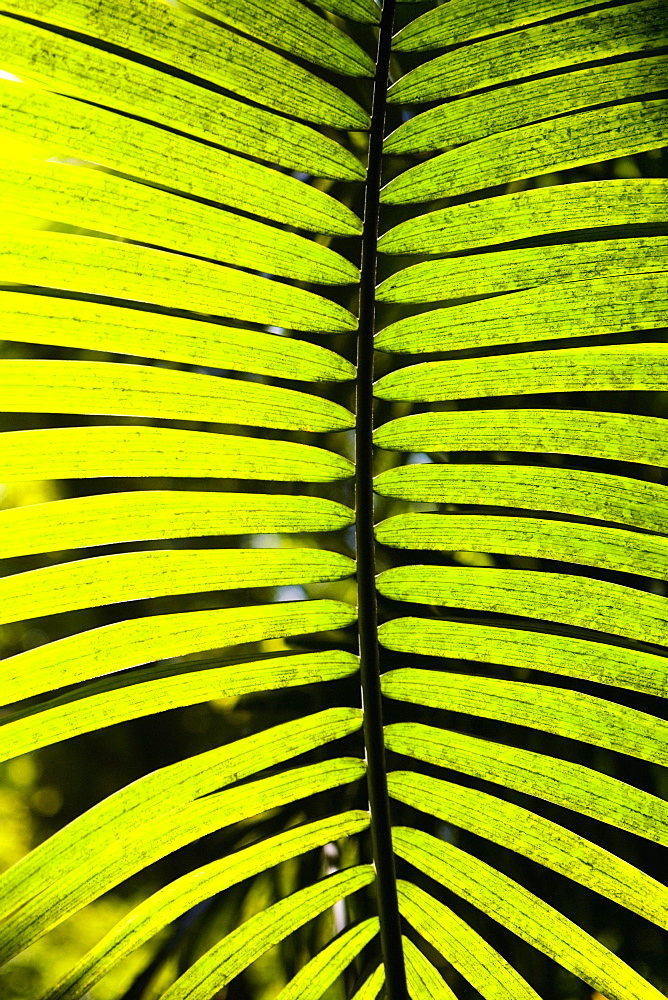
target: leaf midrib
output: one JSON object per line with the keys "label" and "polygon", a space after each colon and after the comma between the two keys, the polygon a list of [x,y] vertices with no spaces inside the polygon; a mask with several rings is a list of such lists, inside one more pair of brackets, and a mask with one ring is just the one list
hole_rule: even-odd
{"label": "leaf midrib", "polygon": [[373,410],[375,293],[382,154],[394,8],[394,0],[383,0],[374,85],[366,183],[360,286],[357,391],[356,443],[356,528],[360,663],[364,720],[364,733],[373,856],[376,872],[376,890],[388,1000],[406,1000],[407,991],[392,839],[383,729],[375,579],[373,465]]}

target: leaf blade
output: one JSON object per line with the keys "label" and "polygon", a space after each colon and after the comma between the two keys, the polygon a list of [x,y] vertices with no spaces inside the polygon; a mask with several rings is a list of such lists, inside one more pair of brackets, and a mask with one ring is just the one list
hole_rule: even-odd
{"label": "leaf blade", "polygon": [[167,549],[99,556],[4,577],[0,582],[3,607],[0,618],[3,623],[107,604],[162,596],[250,587],[277,586],[339,579],[353,572],[354,561],[340,554],[316,549],[250,549],[203,550]]}
{"label": "leaf blade", "polygon": [[257,426],[299,431],[326,432],[348,429],[354,425],[354,416],[343,407],[324,398],[272,385],[191,372],[109,362],[18,360],[7,360],[0,373],[0,408],[3,412],[82,413]]}
{"label": "leaf blade", "polygon": [[344,457],[320,448],[283,441],[255,440],[241,436],[177,430],[169,428],[101,426],[5,432],[0,438],[0,453],[3,458],[2,474],[5,481],[115,477],[166,477],[223,478],[282,481],[326,482],[349,477],[355,469]]}
{"label": "leaf blade", "polygon": [[380,474],[375,481],[376,491],[383,495],[413,501],[497,506],[564,513],[635,526],[652,531],[668,533],[668,491],[659,484],[612,474],[554,467],[470,463],[453,465],[429,463],[397,467]]}
{"label": "leaf blade", "polygon": [[243,159],[221,149],[194,142],[185,136],[167,132],[154,125],[116,114],[58,94],[0,79],[1,132],[10,140],[18,138],[43,156],[71,156],[116,170],[137,179],[255,214],[263,218],[318,232],[346,235],[358,234],[362,225],[356,215],[327,193],[269,167]]}
{"label": "leaf blade", "polygon": [[5,48],[3,53],[5,69],[35,86],[85,100],[169,127],[178,122],[180,132],[256,157],[267,162],[320,176],[362,180],[364,172],[359,160],[341,145],[299,122],[293,122],[272,113],[208,91],[192,83],[27,23],[2,16],[1,21]]}
{"label": "leaf blade", "polygon": [[395,840],[397,853],[433,878],[469,899],[480,908],[599,991],[603,989],[612,1000],[659,1000],[661,994],[644,979],[596,940],[541,899],[486,864],[456,848],[414,829],[403,828],[395,830]]}
{"label": "leaf blade", "polygon": [[504,627],[418,618],[396,618],[379,626],[379,640],[384,647],[402,652],[466,659],[487,663],[495,663],[575,677],[617,687],[623,687],[662,697],[668,697],[668,663],[665,657],[651,653],[591,640]]}
{"label": "leaf blade", "polygon": [[129,541],[231,534],[309,532],[338,530],[351,524],[354,516],[349,508],[328,499],[275,494],[233,493],[148,490],[85,496],[0,511],[0,558]]}
{"label": "leaf blade", "polygon": [[668,578],[668,539],[619,529],[532,518],[473,515],[410,513],[395,516],[379,523],[376,529],[376,537],[381,544],[406,549],[454,551],[468,550],[555,560],[664,579]]}
{"label": "leaf blade", "polygon": [[385,140],[384,149],[389,155],[411,152],[427,152],[446,148],[456,143],[471,141],[558,114],[578,110],[608,101],[617,101],[661,90],[665,87],[668,61],[663,55],[642,58],[638,52],[635,58],[622,62],[566,71],[558,75],[508,85],[502,89],[477,94],[439,105],[404,122]]}
{"label": "leaf blade", "polygon": [[567,829],[537,814],[484,792],[441,780],[408,772],[393,772],[388,778],[392,795],[419,810],[474,833],[530,858],[618,902],[663,927],[668,918],[666,888],[643,872],[593,843]]}
{"label": "leaf blade", "polygon": [[[185,247],[190,255],[292,279],[325,284],[345,284],[357,279],[358,269],[334,251],[316,242],[258,221],[112,174],[84,166],[33,159],[6,164],[0,196],[0,206],[27,213],[54,223],[64,223],[102,234],[178,252]],[[229,270],[228,279],[231,284],[245,279]]]}
{"label": "leaf blade", "polygon": [[316,600],[203,611],[190,611],[126,620],[68,636],[0,661],[0,678],[6,691],[11,692],[16,700],[23,700],[58,688],[174,656],[182,656],[267,639],[327,631],[348,626],[355,621],[355,609],[338,601]]}
{"label": "leaf blade", "polygon": [[664,643],[668,626],[668,599],[618,584],[575,575],[529,570],[434,566],[403,566],[385,570],[378,578],[378,592],[391,599],[416,603],[481,610],[567,624],[660,645]]}
{"label": "leaf blade", "polygon": [[186,301],[191,311],[265,325],[293,327],[303,330],[337,332],[356,328],[356,320],[346,309],[312,292],[229,267],[156,249],[93,237],[42,233],[25,235],[12,233],[4,236],[0,254],[6,283],[41,286],[152,303],[164,307],[181,309]]}
{"label": "leaf blade", "polygon": [[98,731],[121,722],[144,717],[172,709],[224,698],[237,698],[247,694],[308,685],[349,676],[357,671],[358,661],[349,653],[330,651],[246,662],[241,665],[229,665],[146,680],[138,678],[131,684],[122,676],[114,687],[108,682],[79,687],[73,696],[62,696],[53,703],[40,704],[29,714],[21,712],[19,718],[8,717],[0,727],[0,759],[5,760],[90,732]]}
{"label": "leaf blade", "polygon": [[382,690],[387,697],[407,702],[528,727],[599,746],[664,765],[668,764],[668,724],[653,716],[613,702],[576,691],[544,685],[413,668],[398,668],[383,674]]}
{"label": "leaf blade", "polygon": [[104,840],[98,840],[98,854],[62,874],[58,886],[45,887],[44,891],[27,900],[20,910],[11,914],[11,925],[0,926],[0,955],[3,961],[27,947],[50,929],[133,874],[169,853],[210,833],[278,806],[299,800],[303,797],[359,779],[364,772],[360,761],[343,758],[286,772],[233,789],[208,795],[203,799],[185,803],[178,810],[166,811],[155,821],[142,823],[133,829],[124,825],[118,836],[107,830]]}
{"label": "leaf blade", "polygon": [[380,398],[407,401],[435,401],[550,392],[662,390],[668,387],[666,372],[667,353],[663,345],[635,344],[631,348],[622,345],[600,348],[579,348],[534,352],[472,360],[436,362],[407,366],[382,377],[375,386],[375,395]]}
{"label": "leaf blade", "polygon": [[347,929],[306,964],[278,994],[279,1000],[319,1000],[351,962],[379,931],[379,917],[371,917],[359,924]]}
{"label": "leaf blade", "polygon": [[[253,0],[249,3],[239,3],[234,0],[197,0],[192,6],[209,14],[257,38],[337,72],[353,75],[372,76],[375,66],[370,58],[351,37],[295,0]],[[362,3],[357,5],[359,9],[370,8]],[[349,10],[347,16],[352,16]]]}
{"label": "leaf blade", "polygon": [[388,100],[394,103],[437,100],[544,72],[626,53],[660,47],[665,44],[666,35],[660,0],[641,0],[640,5],[628,4],[608,10],[576,16],[567,20],[530,27],[482,41],[431,60],[408,72],[389,89]]}
{"label": "leaf blade", "polygon": [[538,1000],[538,995],[505,959],[450,909],[437,901],[423,890],[405,880],[399,880],[398,887],[401,912],[405,919],[487,1000]]}
{"label": "leaf blade", "polygon": [[387,204],[413,203],[468,192],[625,156],[629,156],[665,145],[668,134],[666,127],[666,101],[647,100],[591,111],[582,111],[484,138],[411,167],[390,181],[383,190],[382,199]]}
{"label": "leaf blade", "polygon": [[159,890],[136,907],[129,919],[119,923],[61,980],[45,992],[41,1000],[79,1000],[112,968],[173,920],[200,902],[252,875],[264,871],[271,864],[278,864],[301,853],[332,841],[359,832],[368,825],[368,816],[360,812],[351,812],[325,819],[291,830],[247,848],[228,858],[215,862],[189,873]]}
{"label": "leaf blade", "polygon": [[359,866],[329,877],[325,881],[297,892],[250,919],[202,957],[163,995],[166,1000],[210,1000],[219,989],[221,982],[225,983],[275,943],[341,898],[370,883],[373,879],[373,871],[367,867]]}
{"label": "leaf blade", "polygon": [[382,425],[375,434],[375,443],[381,448],[426,452],[482,450],[503,451],[554,452],[663,466],[668,458],[662,419],[609,412],[528,408],[513,410],[486,410],[423,414],[401,417]]}
{"label": "leaf blade", "polygon": [[386,731],[388,748],[408,756],[480,778],[546,800],[661,844],[668,845],[668,809],[664,800],[587,767],[544,755],[461,734],[412,723],[389,724]]}
{"label": "leaf blade", "polygon": [[[294,721],[152,772],[108,797],[56,833],[0,876],[5,920],[5,944],[15,948],[12,932],[13,914],[33,898],[37,900],[44,891],[65,893],[65,886],[57,880],[68,873],[74,879],[82,866],[95,865],[96,857],[101,873],[104,868],[103,854],[105,845],[114,845],[120,819],[127,836],[139,835],[146,824],[159,824],[162,817],[170,810],[178,815],[183,806],[232,783],[288,760],[316,746],[321,746],[360,728],[360,711],[352,709],[328,709],[321,713]],[[55,881],[45,886],[42,873],[48,867],[53,872]],[[37,905],[38,919],[49,921],[52,917]],[[85,874],[81,880],[82,892],[90,890]],[[344,773],[354,773],[356,764],[343,767]],[[151,849],[145,839],[140,836],[143,846]]]}
{"label": "leaf blade", "polygon": [[[109,305],[89,301],[0,290],[0,306],[3,311],[5,340],[92,350],[166,360],[205,367],[267,375],[281,374],[283,378],[301,381],[343,381],[355,376],[354,366],[332,351],[297,339],[256,330],[222,326],[203,317],[185,318],[146,310],[126,307],[133,303]],[[85,291],[94,286],[94,275],[90,273],[81,280]]]}
{"label": "leaf blade", "polygon": [[435,969],[415,944],[405,936],[402,940],[405,960],[408,990],[411,1000],[456,1000],[455,995]]}

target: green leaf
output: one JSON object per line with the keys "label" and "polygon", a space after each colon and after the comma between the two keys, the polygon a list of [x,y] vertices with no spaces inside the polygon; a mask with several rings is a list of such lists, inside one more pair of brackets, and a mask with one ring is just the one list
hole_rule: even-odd
{"label": "green leaf", "polygon": [[663,927],[668,923],[668,893],[665,887],[636,868],[569,830],[537,814],[484,792],[411,772],[394,772],[387,776],[391,794],[400,801],[443,821],[469,831],[521,854],[565,876],[602,894]]}
{"label": "green leaf", "polygon": [[390,88],[387,99],[391,102],[422,102],[437,100],[576,64],[664,46],[668,38],[662,0],[641,0],[641,2],[603,10],[494,37],[443,55],[422,64],[409,72]]}
{"label": "green leaf", "polygon": [[79,98],[168,127],[177,122],[180,132],[295,170],[300,170],[320,176],[351,180],[362,180],[365,172],[356,157],[338,143],[307,126],[245,103],[217,94],[167,73],[13,18],[1,16],[4,69],[36,86],[71,97]]}
{"label": "green leaf", "polygon": [[325,482],[349,477],[353,471],[352,463],[341,456],[323,449],[291,442],[253,439],[240,436],[176,430],[161,427],[101,426],[6,432],[0,436],[1,474],[6,482],[29,479],[123,477],[205,477],[283,481]]}
{"label": "green leaf", "polygon": [[330,249],[296,234],[282,232],[274,227],[166,192],[97,170],[67,164],[26,160],[5,165],[0,206],[25,212],[50,221],[69,224],[93,231],[177,251],[186,246],[190,254],[285,277],[327,284],[340,284],[357,280],[358,269]]}
{"label": "green leaf", "polygon": [[434,765],[477,777],[556,804],[664,845],[668,845],[668,806],[664,800],[590,768],[545,755],[498,743],[414,723],[396,723],[386,727],[386,748]]}
{"label": "green leaf", "polygon": [[[4,12],[0,101],[6,169],[0,182],[3,334],[0,448],[0,607],[0,685],[8,702],[0,720],[0,813],[19,804],[35,818],[24,832],[17,812],[0,844],[0,900],[0,994],[22,987],[46,1000],[147,992],[168,1000],[266,994],[322,1000],[424,1000],[469,992],[485,1000],[525,1000],[590,991],[609,1000],[650,1000],[662,986],[656,943],[637,920],[668,926],[668,891],[659,885],[654,845],[668,845],[668,804],[659,798],[668,740],[659,698],[668,695],[668,578],[664,346],[667,252],[665,155],[668,33],[663,0],[449,1],[394,9],[394,0],[208,0],[105,4],[92,0],[12,0]],[[389,137],[381,154],[389,80]],[[483,863],[454,845],[478,845]]]}
{"label": "green leaf", "polygon": [[159,128],[54,94],[0,79],[1,131],[9,142],[17,137],[43,156],[72,156],[108,167],[135,178],[249,212],[264,218],[323,233],[354,235],[361,231],[361,222],[348,208],[324,192],[278,171]]}
{"label": "green leaf", "polygon": [[402,878],[398,883],[400,910],[405,919],[474,987],[485,1000],[539,1000],[538,995],[505,959],[496,951],[461,918],[426,892]]}
{"label": "green leaf", "polygon": [[[117,850],[116,836],[121,819],[125,838],[136,838],[148,855],[158,847],[145,839],[146,828],[174,821],[188,803],[205,805],[211,793],[235,782],[356,731],[361,725],[359,710],[338,708],[302,718],[162,768],[117,791],[50,837],[0,876],[4,905],[6,943],[11,941],[12,914],[43,893],[65,899],[69,890],[67,885],[56,881],[66,874],[69,881],[76,880],[82,865],[104,877],[106,851],[119,859],[119,864],[132,864],[132,855],[123,862]],[[244,784],[241,796],[238,789],[232,789],[230,801],[241,804],[245,794],[248,809],[268,807],[249,794],[250,786]],[[359,763],[340,762],[341,776],[359,774]],[[54,874],[54,882],[46,885],[42,875],[47,865]],[[217,823],[224,824],[227,819],[218,811]],[[303,779],[313,785],[307,768]],[[40,919],[50,923],[50,916],[42,914]],[[333,775],[334,766],[331,761],[326,763]]]}
{"label": "green leaf", "polygon": [[82,300],[0,291],[0,302],[3,313],[3,332],[6,340],[116,353],[274,376],[279,372],[283,378],[299,381],[339,381],[354,378],[355,370],[352,364],[333,352],[297,339],[174,316]]}
{"label": "green leaf", "polygon": [[358,660],[352,654],[334,651],[260,660],[151,679],[144,679],[154,671],[144,671],[142,676],[128,678],[124,675],[114,682],[98,682],[79,688],[75,694],[62,696],[52,703],[42,703],[32,711],[20,712],[18,720],[11,716],[0,726],[0,759],[5,760],[87,732],[93,732],[117,723],[215,699],[240,697],[253,692],[277,690],[350,676],[358,670]]}
{"label": "green leaf", "polygon": [[408,990],[411,1000],[456,1000],[455,996],[434,967],[426,958],[417,946],[408,937],[402,938],[406,966],[406,970]]}
{"label": "green leaf", "polygon": [[0,374],[0,409],[5,412],[91,413],[270,427],[299,431],[336,431],[354,427],[354,416],[341,406],[323,398],[270,385],[160,368],[103,362],[65,361],[13,361],[6,361]]}
{"label": "green leaf", "polygon": [[[664,54],[647,58],[636,58],[549,76],[466,97],[439,105],[404,122],[385,140],[384,149],[387,154],[394,155],[411,152],[427,152],[478,139],[519,126],[608,101],[616,101],[664,89],[668,75],[668,60]],[[504,2],[505,11],[520,17],[528,8],[510,7]],[[446,5],[434,9],[433,13],[450,10]]]}
{"label": "green leaf", "polygon": [[659,644],[665,640],[668,623],[668,599],[657,594],[646,593],[622,585],[570,574],[528,570],[433,566],[401,566],[384,571],[378,578],[378,592],[391,599],[406,602],[481,610],[557,622]]}
{"label": "green leaf", "polygon": [[479,860],[455,847],[414,829],[400,828],[394,830],[394,845],[398,854],[434,879],[461,895],[599,991],[603,989],[610,1000],[660,1000],[661,995],[658,991],[594,938],[531,892]]}
{"label": "green leaf", "polygon": [[535,518],[446,514],[410,513],[395,516],[380,523],[376,529],[377,540],[384,545],[408,549],[456,551],[469,550],[556,560],[664,579],[668,579],[668,539],[611,528]]}
{"label": "green leaf", "polygon": [[163,994],[164,1000],[208,1000],[214,997],[221,987],[268,949],[337,901],[349,895],[373,881],[374,871],[368,866],[358,866],[329,877],[278,902],[252,917],[207,952]]}
{"label": "green leaf", "polygon": [[496,134],[442,154],[411,168],[389,182],[381,194],[383,202],[394,204],[422,201],[474,191],[512,181],[575,168],[583,164],[631,155],[665,145],[668,138],[667,115],[668,102],[657,100],[632,103],[570,115]]}
{"label": "green leaf", "polygon": [[353,511],[342,505],[323,498],[212,492],[146,490],[81,497],[0,511],[0,557],[12,557],[43,551],[60,550],[138,540],[254,533],[331,531],[346,527],[354,521]]}
{"label": "green leaf", "polygon": [[380,964],[355,994],[353,1000],[375,1000],[379,993],[385,981],[385,973],[384,964]]}
{"label": "green leaf", "polygon": [[[190,6],[268,43],[333,71],[349,75],[373,76],[376,64],[350,37],[330,22],[320,17],[296,0],[195,0]],[[345,5],[350,9],[343,12],[351,18],[358,11],[369,11],[374,21],[378,14],[375,4],[356,3],[352,1]]]}
{"label": "green leaf", "polygon": [[[439,280],[438,298],[447,299],[517,290],[543,284],[554,286],[560,282],[582,281],[618,275],[626,275],[641,280],[643,272],[666,271],[668,239],[661,237],[572,243],[517,250],[505,250],[476,256],[454,257],[441,261],[429,263],[431,269],[426,272],[431,282],[434,277]],[[389,253],[436,253],[450,249],[449,236],[443,245],[438,230],[441,220],[440,213],[432,213],[415,220],[402,231],[402,242],[383,244],[382,251]],[[389,282],[382,294],[390,294],[395,282],[402,279],[408,288],[415,271],[411,267],[406,279],[400,277]],[[549,231],[550,223],[544,222],[541,231]],[[568,295],[569,288],[562,288],[563,293]]]}
{"label": "green leaf", "polygon": [[368,813],[351,812],[298,827],[195,870],[157,891],[132,911],[128,919],[123,920],[107,933],[66,976],[44,994],[43,1000],[80,1000],[107,972],[176,918],[201,902],[257,873],[339,838],[355,834],[368,826]]}
{"label": "green leaf", "polygon": [[507,409],[416,414],[390,421],[379,428],[375,435],[375,442],[379,447],[388,449],[427,452],[483,450],[536,452],[556,452],[663,466],[668,460],[668,445],[660,418],[606,412],[548,409]]}
{"label": "green leaf", "polygon": [[317,5],[326,10],[354,20],[376,24],[380,19],[380,11],[378,6],[374,0],[317,0]]}
{"label": "green leaf", "polygon": [[[366,128],[369,123],[368,116],[349,96],[278,54],[238,34],[196,17],[185,7],[166,7],[158,0],[148,0],[138,9],[126,1],[109,8],[94,8],[83,0],[63,0],[54,7],[43,0],[29,0],[19,3],[14,0],[6,0],[5,9],[11,13],[56,25],[135,53],[146,56],[167,66],[190,74],[195,66],[197,76],[220,87],[278,111],[293,114],[298,107],[298,117],[340,128]],[[282,119],[276,119],[276,128],[280,131]]]}
{"label": "green leaf", "polygon": [[414,704],[491,719],[553,733],[664,765],[668,764],[668,724],[648,714],[576,691],[539,684],[532,684],[422,669],[401,668],[384,673],[382,680],[382,690],[387,697]]}
{"label": "green leaf", "polygon": [[[223,648],[236,644],[331,630],[348,626],[355,621],[355,610],[342,602],[323,600],[282,603],[275,605],[183,612],[121,621],[60,639],[0,660],[0,688],[21,700],[61,687],[166,658]],[[340,662],[347,654],[337,653],[333,656]]]}
{"label": "green leaf", "polygon": [[395,51],[418,51],[461,43],[489,34],[519,27],[561,14],[569,13],[590,5],[589,0],[534,0],[530,8],[509,6],[506,0],[491,0],[482,8],[473,0],[460,0],[454,10],[446,4],[435,8],[418,17],[397,33],[393,40]]}
{"label": "green leaf", "polygon": [[[668,193],[668,183],[662,179],[635,179],[631,180],[611,180],[542,187],[489,199],[471,201],[409,219],[390,230],[380,238],[379,247],[385,253],[426,252],[451,252],[558,232],[599,227],[602,216],[608,226],[658,223],[662,222],[661,207]],[[442,268],[447,279],[447,266],[462,266],[462,261],[433,261],[398,272],[380,285],[378,294],[382,301],[430,301],[430,298],[412,299],[405,297],[410,288],[410,279],[414,274],[425,292],[429,293]],[[557,247],[542,248],[544,253],[601,251],[602,260],[610,246],[600,242],[593,246]],[[615,245],[618,249],[632,251],[637,246],[640,252],[666,242],[626,241]],[[516,257],[493,258],[513,263]],[[536,250],[525,259],[530,260],[536,257]],[[638,272],[632,278],[641,279],[645,276]],[[388,295],[402,295],[395,299]]]}
{"label": "green leaf", "polygon": [[[435,310],[397,321],[384,329],[376,336],[376,349],[390,352],[405,351],[419,353],[540,341],[659,329],[665,320],[662,304],[668,291],[666,272],[650,272],[646,275],[606,277],[568,281],[564,284],[545,284],[511,294]],[[422,274],[432,278],[420,294],[441,298],[441,291],[448,293],[448,277],[436,265],[426,264],[407,269],[405,287],[408,301]],[[488,366],[492,379],[495,365],[529,364],[520,360],[512,361],[506,356],[503,360],[486,357],[483,361],[469,362],[471,375],[477,366]],[[602,356],[613,370],[619,347],[604,347]],[[380,384],[381,391],[394,380],[401,378],[400,374],[393,373]],[[587,353],[568,353],[565,358],[587,358]],[[548,361],[561,355],[540,355]],[[598,375],[600,382],[607,376],[602,370]],[[653,345],[649,349],[660,351],[660,347]],[[445,371],[442,365],[433,371]],[[420,274],[407,274],[420,269]]]}
{"label": "green leaf", "polygon": [[[418,401],[431,401],[542,393],[547,392],[661,390],[668,388],[668,352],[662,344],[635,344],[593,348],[587,347],[553,351],[533,352],[480,359],[453,360],[408,366],[384,376],[375,386],[375,395],[382,399]],[[574,335],[581,335],[582,329],[579,323],[576,331]],[[512,337],[514,330],[511,324],[508,335]]]}
{"label": "green leaf", "polygon": [[279,1000],[319,1000],[359,953],[378,933],[379,922],[377,917],[372,917],[347,930],[333,941],[306,964],[278,995]]}
{"label": "green leaf", "polygon": [[149,302],[177,309],[186,301],[190,311],[217,315],[260,324],[281,324],[307,330],[339,332],[357,327],[355,318],[341,306],[311,292],[228,267],[147,247],[129,245],[112,240],[78,236],[32,233],[27,236],[7,234],[0,248],[5,283],[43,286]]}
{"label": "green leaf", "polygon": [[644,651],[582,639],[505,627],[414,618],[397,618],[380,625],[379,640],[386,648],[408,653],[461,659],[519,667],[526,670],[539,670],[643,692],[662,697],[668,697],[668,662],[665,657]]}
{"label": "green leaf", "polygon": [[48,886],[30,899],[24,889],[25,905],[11,915],[11,922],[0,927],[0,958],[4,962],[91,901],[162,857],[210,833],[273,808],[358,779],[364,774],[362,763],[350,757],[300,768],[181,804],[178,809],[164,810],[153,822],[145,819],[132,829],[123,816],[122,832],[104,830],[104,839],[98,834],[96,853],[64,871],[57,884]]}
{"label": "green leaf", "polygon": [[354,561],[340,554],[316,549],[270,549],[158,550],[99,556],[9,576],[0,581],[0,622],[4,623],[76,609],[161,596],[233,589],[308,583],[339,579],[354,572]]}
{"label": "green leaf", "polygon": [[427,463],[402,466],[390,469],[375,478],[376,491],[381,495],[413,501],[511,507],[534,510],[553,511],[626,524],[653,531],[668,533],[668,489],[657,483],[603,473],[553,467],[501,464],[484,465],[473,463],[451,465]]}

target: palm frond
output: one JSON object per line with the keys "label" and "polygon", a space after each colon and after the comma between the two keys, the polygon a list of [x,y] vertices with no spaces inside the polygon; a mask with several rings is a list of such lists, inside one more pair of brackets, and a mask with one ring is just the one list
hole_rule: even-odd
{"label": "palm frond", "polygon": [[[3,9],[2,131],[8,150],[0,191],[8,219],[2,242],[5,355],[0,379],[2,481],[55,481],[45,502],[0,511],[1,622],[8,630],[0,672],[8,708],[0,726],[1,761],[172,709],[284,693],[224,724],[211,747],[160,761],[56,831],[0,876],[0,960],[10,961],[85,907],[144,872],[143,898],[65,973],[39,985],[44,1000],[78,1000],[138,951],[178,926],[156,994],[168,1000],[255,997],[536,1000],[543,988],[535,958],[570,975],[561,1000],[584,984],[609,1000],[661,998],[660,974],[616,949],[558,893],[543,892],[541,871],[666,930],[668,891],[609,828],[666,847],[668,808],[651,781],[635,780],[627,760],[668,764],[668,728],[657,701],[668,691],[668,572],[665,410],[654,395],[665,388],[666,182],[654,154],[668,138],[664,2],[455,0],[415,13],[391,0],[232,0],[102,5],[83,0],[8,0]],[[269,991],[253,990],[250,970],[280,954]],[[354,650],[353,555],[358,556],[359,652]],[[23,623],[46,628],[46,642],[22,649]],[[371,431],[374,333],[376,351],[374,470]],[[358,313],[358,382],[350,350]],[[372,537],[372,472],[380,520]],[[173,858],[155,886],[145,877]]]}

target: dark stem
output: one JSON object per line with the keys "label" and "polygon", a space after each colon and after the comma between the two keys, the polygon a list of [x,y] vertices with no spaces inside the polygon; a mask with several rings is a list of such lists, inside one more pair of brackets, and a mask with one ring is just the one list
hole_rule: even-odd
{"label": "dark stem", "polygon": [[394,6],[394,0],[384,0],[379,37],[377,65],[374,84],[362,245],[360,293],[356,436],[357,444],[356,501],[357,567],[362,694],[364,711],[364,732],[368,770],[368,788],[373,854],[377,875],[376,879],[381,941],[385,967],[388,1000],[406,1000],[407,992],[402,946],[392,839],[383,732],[379,650],[377,636],[377,605],[375,585],[374,501],[373,484],[373,398],[376,265],[382,152]]}

